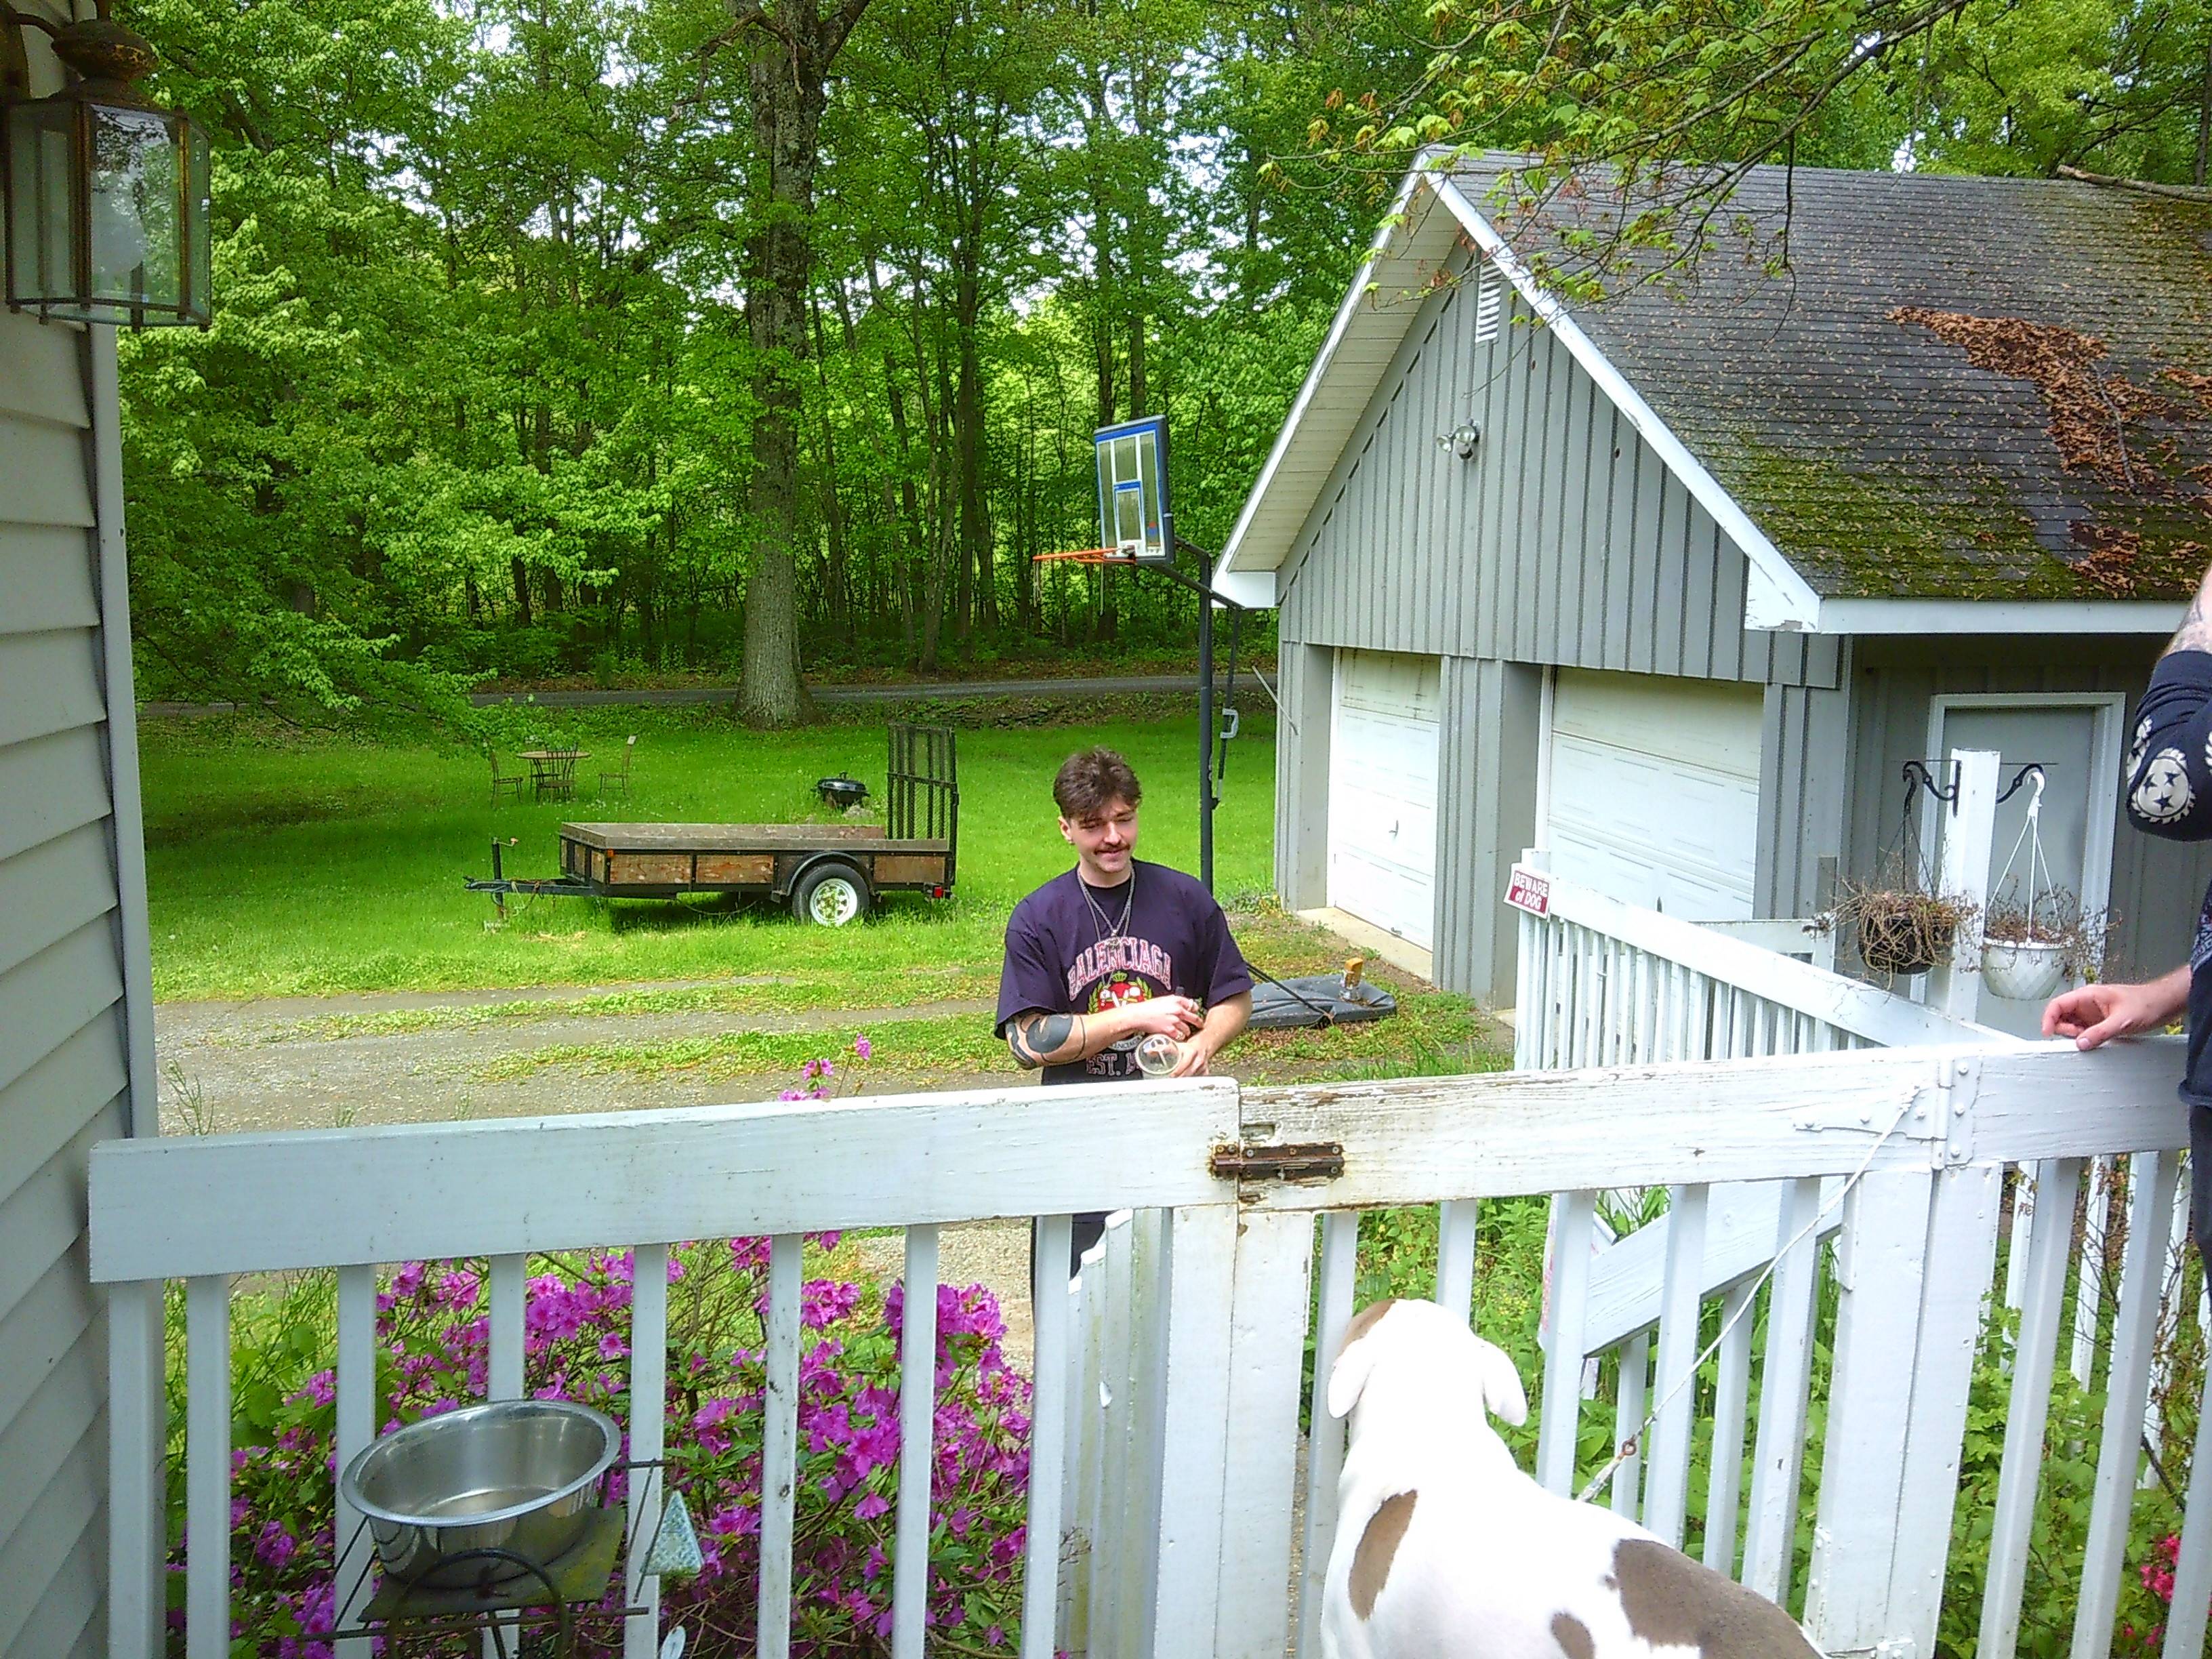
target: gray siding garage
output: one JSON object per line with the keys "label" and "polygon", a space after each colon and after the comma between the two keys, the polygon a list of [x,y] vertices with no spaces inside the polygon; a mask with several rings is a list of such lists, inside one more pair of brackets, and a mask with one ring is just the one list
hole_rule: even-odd
{"label": "gray siding garage", "polygon": [[[1314,366],[1233,533],[1216,585],[1239,602],[1279,607],[1283,720],[1279,729],[1278,890],[1292,908],[1334,908],[1432,951],[1438,982],[1510,1004],[1514,929],[1498,899],[1519,849],[1540,844],[1571,878],[1694,921],[1810,915],[1843,876],[1868,874],[1899,838],[1902,762],[1967,745],[2047,763],[2066,878],[2120,916],[2119,961],[2151,969],[2180,959],[2212,860],[2125,830],[2106,750],[2179,613],[2187,551],[2153,557],[2156,523],[2115,479],[2061,458],[2038,389],[1982,365],[1957,319],[2056,331],[2146,386],[2171,367],[2212,367],[2212,210],[2141,204],[2083,184],[1798,172],[1791,185],[1793,269],[1782,286],[1729,254],[1687,289],[1641,289],[1571,313],[1537,284],[1485,215],[1494,169],[1416,170]],[[1433,699],[1432,848],[1405,848],[1416,820],[1379,781],[1429,739],[1370,704],[1385,678]],[[2211,404],[2160,423],[2177,484],[2212,454]],[[1983,270],[1993,225],[2034,222],[2041,238],[1998,273]],[[1778,217],[1786,185],[1768,169],[1744,186],[1744,210]],[[1347,708],[1359,754],[1343,755]]]}

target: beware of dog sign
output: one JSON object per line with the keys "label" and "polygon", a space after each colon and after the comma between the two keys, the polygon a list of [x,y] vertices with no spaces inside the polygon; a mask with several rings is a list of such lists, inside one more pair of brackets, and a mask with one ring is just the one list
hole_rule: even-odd
{"label": "beware of dog sign", "polygon": [[1551,879],[1546,874],[1517,863],[1511,867],[1504,902],[1539,917],[1548,915]]}

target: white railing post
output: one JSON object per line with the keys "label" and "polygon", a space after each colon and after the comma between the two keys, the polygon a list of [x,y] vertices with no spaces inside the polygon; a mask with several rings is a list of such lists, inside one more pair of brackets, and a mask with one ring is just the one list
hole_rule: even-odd
{"label": "white railing post", "polygon": [[231,1562],[230,1471],[232,1395],[228,1276],[213,1275],[187,1280],[186,1599],[186,1659],[229,1659],[231,1643],[229,1606]]}
{"label": "white railing post", "polygon": [[1744,1437],[1747,1414],[1751,1354],[1753,1335],[1752,1306],[1757,1285],[1748,1281],[1728,1291],[1720,1309],[1723,1331],[1719,1347],[1704,1546],[1701,1559],[1705,1565],[1734,1577],[1742,1486]]}
{"label": "white railing post", "polygon": [[1643,1523],[1666,1542],[1679,1548],[1682,1544],[1687,1502],[1699,1336],[1699,1319],[1709,1190],[1705,1185],[1669,1188],[1668,1244],[1662,1295],[1656,1387],[1658,1408],[1653,1431]]}
{"label": "white railing post", "polygon": [[1620,1460],[1610,1480],[1608,1505],[1617,1514],[1636,1522],[1641,1518],[1642,1473],[1648,1439],[1644,1431],[1651,1346],[1649,1333],[1633,1336],[1621,1350],[1617,1387],[1613,1450]]}
{"label": "white railing post", "polygon": [[[2033,1251],[2034,1217],[2037,1202],[2037,1177],[2033,1165],[2021,1164],[2014,1172],[2012,1188],[2012,1203],[2003,1304],[2008,1310],[2019,1312],[2024,1305],[2027,1264]],[[2070,1223],[2070,1210],[2064,1224]]]}
{"label": "white railing post", "polygon": [[1020,1659],[1052,1659],[1058,1606],[1068,1413],[1069,1340],[1072,1322],[1070,1287],[1061,1267],[1071,1248],[1072,1218],[1063,1215],[1040,1218],[1034,1232],[1031,1295],[1033,1312],[1031,1431]]}
{"label": "white railing post", "polygon": [[1893,1546],[1887,1620],[1892,1633],[1909,1636],[1915,1653],[1934,1653],[1963,1452],[1976,1350],[1984,1328],[1984,1311],[1994,1273],[2002,1164],[1984,1163],[1945,1169],[1935,1176],[1917,1340]]}
{"label": "white railing post", "polygon": [[2013,1376],[1995,1514],[1992,1524],[1978,1651],[1987,1655],[2010,1655],[2016,1646],[2056,1356],[2056,1343],[2063,1310],[2070,1226],[2082,1169],[2080,1160],[2054,1160],[2041,1170],[2036,1184],[2051,1206],[2049,1224],[2033,1231],[2021,1285],[2019,1335],[2013,1352]]}
{"label": "white railing post", "polygon": [[[382,1417],[376,1383],[376,1269],[373,1265],[356,1264],[338,1268],[336,1285],[337,1357],[334,1409],[336,1468],[339,1474],[374,1440]],[[331,1607],[335,1626],[342,1630],[357,1626],[368,1598],[372,1546],[360,1513],[340,1495],[335,1500],[336,1592]],[[337,1643],[337,1659],[368,1659],[373,1644],[368,1637],[356,1637]]]}
{"label": "white railing post", "polygon": [[2166,1635],[2161,1659],[2200,1659],[2205,1650],[2209,1612],[2212,1612],[2212,1368],[2208,1368],[2207,1383],[2200,1395],[2197,1431],[2184,1525],[2180,1536]]}
{"label": "white railing post", "polygon": [[2131,1158],[2129,1224],[2106,1384],[2106,1407],[2081,1583],[2070,1652],[2073,1659],[2103,1659],[2110,1650],[2126,1548],[2156,1328],[2169,1215],[2177,1192],[2177,1157],[2169,1153],[2136,1153]]}
{"label": "white railing post", "polygon": [[1345,1424],[1328,1413],[1328,1378],[1341,1350],[1342,1334],[1352,1314],[1356,1285],[1358,1213],[1332,1211],[1322,1215],[1319,1297],[1315,1328],[1315,1374],[1310,1399],[1305,1524],[1298,1599],[1297,1659],[1318,1659],[1321,1650],[1320,1621],[1328,1560],[1334,1543],[1339,1481],[1346,1445]]}
{"label": "white railing post", "polygon": [[[485,1399],[489,1401],[520,1400],[526,1390],[526,1255],[511,1253],[489,1258],[483,1291],[487,1316]],[[508,1632],[519,1625],[518,1619],[496,1620],[483,1634],[480,1659],[506,1659]],[[365,1645],[349,1659],[369,1659]]]}
{"label": "white railing post", "polygon": [[2105,1265],[2109,1241],[2114,1161],[2104,1157],[2091,1159],[2087,1174],[2089,1186],[2083,1237],[2076,1274],[2073,1329],[2069,1363],[2070,1371],[2081,1386],[2087,1389],[2094,1375],[2096,1336],[2102,1313]]}
{"label": "white railing post", "polygon": [[765,1337],[765,1382],[763,1407],[762,1546],[757,1634],[758,1659],[788,1659],[790,1643],[799,1358],[802,1236],[779,1233],[772,1237]]}
{"label": "white railing post", "polygon": [[[1960,899],[1977,912],[1986,902],[2001,757],[1994,751],[1953,750],[1949,757],[1954,770],[1955,795],[1944,815],[1938,893]],[[1959,927],[1948,961],[1939,963],[1927,977],[1927,1004],[1961,1020],[1972,1020],[1978,1004],[1980,981],[1975,971],[1978,927]]]}
{"label": "white railing post", "polygon": [[1477,1200],[1448,1200],[1438,1206],[1438,1262],[1435,1301],[1441,1306],[1474,1324],[1476,1317],[1473,1304],[1476,1267],[1479,1205]]}
{"label": "white railing post", "polygon": [[160,1280],[136,1280],[111,1286],[107,1299],[109,1409],[109,1553],[108,1634],[110,1659],[159,1659],[166,1643],[167,1448],[163,1286]]}
{"label": "white railing post", "polygon": [[1793,1552],[1809,1395],[1814,1301],[1820,1246],[1815,1233],[1819,1220],[1821,1183],[1817,1176],[1792,1182],[1782,1213],[1776,1248],[1778,1261],[1769,1301],[1768,1327],[1741,1582],[1778,1603],[1786,1599]]}
{"label": "white railing post", "polygon": [[[629,1455],[634,1464],[656,1463],[664,1455],[669,1247],[665,1244],[639,1244],[633,1249],[629,1393]],[[659,1650],[659,1579],[643,1570],[662,1521],[668,1488],[661,1468],[632,1469],[627,1488],[626,1534],[630,1541],[624,1569],[628,1605],[640,1609],[625,1621],[623,1649],[625,1659],[654,1659]]]}
{"label": "white railing post", "polygon": [[1846,1200],[1846,1217],[1838,1269],[1841,1290],[1806,1615],[1817,1646],[1830,1652],[1869,1650],[1891,1636],[1888,1604],[1893,1551],[1899,1513],[1927,1245],[1931,1187],[1927,1170],[1869,1174]]}
{"label": "white railing post", "polygon": [[1117,1657],[1123,1653],[1131,1611],[1120,1597],[1123,1553],[1133,1545],[1127,1526],[1133,1436],[1130,1389],[1133,1338],[1133,1216],[1124,1211],[1109,1217],[1103,1239],[1104,1259],[1100,1314],[1097,1316],[1101,1333],[1097,1393],[1100,1456],[1091,1529],[1088,1601],[1090,1652]]}
{"label": "white railing post", "polygon": [[1157,1595],[1163,1467],[1172,1246],[1170,1215],[1156,1207],[1135,1212],[1130,1377],[1132,1415],[1131,1481],[1124,1522],[1131,1544],[1123,1553],[1120,1597],[1130,1611],[1120,1650],[1132,1659],[1139,1659],[1152,1648]]}
{"label": "white railing post", "polygon": [[906,1231],[903,1316],[900,1345],[900,1442],[894,1571],[892,1659],[921,1659],[924,1645],[932,1490],[939,1236],[934,1226],[911,1226]]}
{"label": "white railing post", "polygon": [[1231,1310],[1236,1284],[1238,1218],[1232,1205],[1171,1212],[1167,1231],[1168,1328],[1159,1479],[1158,1552],[1152,1659],[1181,1659],[1212,1630],[1221,1596],[1226,1522],[1224,1502],[1231,1455]]}
{"label": "white railing post", "polygon": [[1282,1659],[1289,1638],[1289,1565],[1297,1459],[1297,1440],[1314,1232],[1310,1213],[1252,1212],[1240,1218],[1235,1237],[1234,1286],[1229,1327],[1227,1452],[1222,1511],[1235,1521],[1224,1528],[1219,1595],[1213,1637],[1215,1659]]}
{"label": "white railing post", "polygon": [[1584,1188],[1553,1197],[1549,1232],[1549,1283],[1544,1313],[1547,1338],[1536,1468],[1537,1478],[1548,1492],[1571,1496],[1576,1475],[1581,1380],[1586,1352],[1584,1337],[1591,1266],[1596,1192]]}

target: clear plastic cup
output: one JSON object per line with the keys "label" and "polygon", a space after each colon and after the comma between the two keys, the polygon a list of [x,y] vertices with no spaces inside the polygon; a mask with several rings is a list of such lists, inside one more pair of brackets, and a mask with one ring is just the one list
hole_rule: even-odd
{"label": "clear plastic cup", "polygon": [[1164,1034],[1155,1033],[1146,1036],[1137,1045],[1135,1055],[1139,1070],[1147,1077],[1164,1077],[1173,1072],[1181,1059],[1179,1044]]}

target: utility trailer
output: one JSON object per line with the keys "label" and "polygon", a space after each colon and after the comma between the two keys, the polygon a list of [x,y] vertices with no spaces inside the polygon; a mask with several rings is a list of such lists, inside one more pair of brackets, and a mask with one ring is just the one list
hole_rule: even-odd
{"label": "utility trailer", "polygon": [[949,896],[956,881],[959,800],[954,734],[950,728],[897,723],[889,727],[884,824],[572,823],[559,827],[561,875],[550,878],[507,878],[495,842],[492,878],[469,880],[468,890],[490,892],[502,910],[507,896],[665,898],[691,893],[758,894],[790,905],[798,919],[833,927],[863,917],[884,892],[919,892],[936,898]]}

